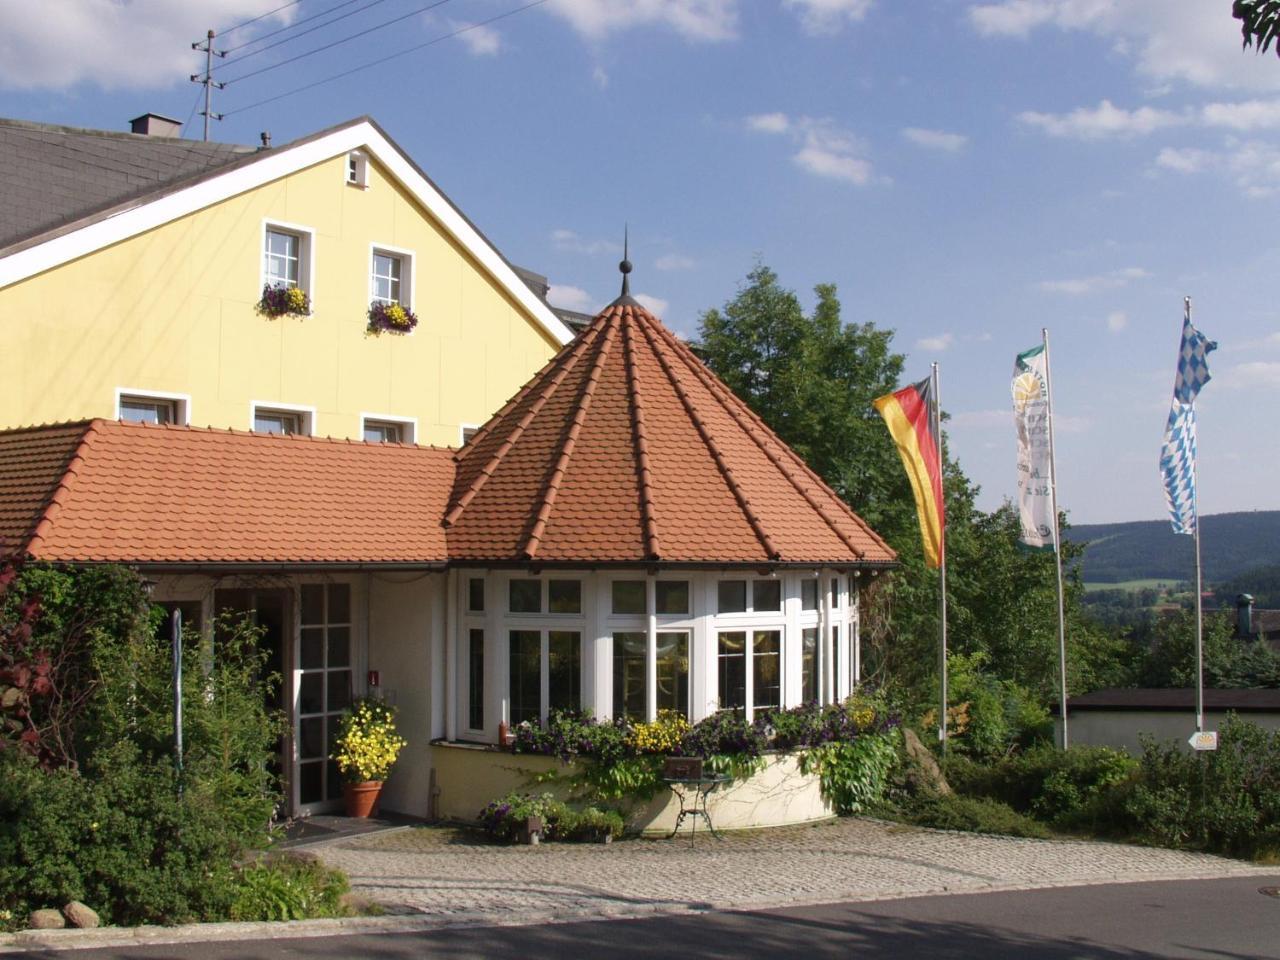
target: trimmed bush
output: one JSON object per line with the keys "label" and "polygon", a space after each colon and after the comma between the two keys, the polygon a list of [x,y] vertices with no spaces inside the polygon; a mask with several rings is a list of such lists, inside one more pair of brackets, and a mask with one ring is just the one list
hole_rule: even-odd
{"label": "trimmed bush", "polygon": [[1050,836],[1049,829],[1037,821],[1021,814],[1006,804],[991,799],[953,794],[945,796],[920,796],[912,799],[899,809],[899,818],[916,825],[939,829],[1033,838],[1046,838]]}
{"label": "trimmed bush", "polygon": [[544,824],[542,839],[548,841],[594,841],[608,837],[616,839],[622,835],[624,827],[623,817],[617,812],[590,806],[578,813],[549,793],[538,795],[511,793],[488,804],[480,813],[478,819],[487,834],[497,840],[510,843],[517,841],[529,817],[540,817]]}

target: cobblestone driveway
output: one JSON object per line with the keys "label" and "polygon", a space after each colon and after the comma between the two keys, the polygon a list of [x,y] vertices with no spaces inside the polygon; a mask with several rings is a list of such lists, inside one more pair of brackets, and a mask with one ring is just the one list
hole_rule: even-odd
{"label": "cobblestone driveway", "polygon": [[473,922],[528,922],[540,920],[871,899],[943,892],[972,892],[1109,882],[1275,874],[1274,870],[1214,856],[1095,842],[1028,840],[926,830],[851,817],[811,826],[728,834],[720,842],[703,834],[692,847],[688,840],[630,840],[607,845],[551,844],[535,847],[490,846],[468,830],[426,827],[315,846],[314,851],[350,875],[355,890],[385,905],[390,913],[416,914]]}

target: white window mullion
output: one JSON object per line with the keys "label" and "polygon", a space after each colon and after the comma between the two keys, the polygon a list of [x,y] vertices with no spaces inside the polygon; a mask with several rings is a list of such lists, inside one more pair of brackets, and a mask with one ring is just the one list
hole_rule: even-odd
{"label": "white window mullion", "polygon": [[657,670],[656,665],[657,649],[656,582],[653,575],[647,575],[646,581],[647,638],[646,647],[646,717],[651,722],[657,718]]}

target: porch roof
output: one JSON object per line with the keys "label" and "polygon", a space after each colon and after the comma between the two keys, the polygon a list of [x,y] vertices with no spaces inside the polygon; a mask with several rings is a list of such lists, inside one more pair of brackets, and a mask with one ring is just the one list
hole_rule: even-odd
{"label": "porch roof", "polygon": [[445,518],[451,559],[460,563],[631,564],[815,564],[888,566],[896,561],[895,552],[682,342],[625,291],[497,413],[459,453],[453,492]]}
{"label": "porch roof", "polygon": [[446,539],[441,522],[453,473],[452,451],[447,449],[96,420],[0,432],[0,554],[22,553],[40,560],[161,564],[435,564],[447,561]]}

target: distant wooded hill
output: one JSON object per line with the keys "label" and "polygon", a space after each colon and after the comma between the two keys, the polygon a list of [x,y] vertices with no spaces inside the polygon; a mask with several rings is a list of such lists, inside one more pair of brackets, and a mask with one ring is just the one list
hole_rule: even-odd
{"label": "distant wooded hill", "polygon": [[[1173,534],[1169,521],[1160,520],[1074,526],[1063,534],[1066,540],[1086,544],[1083,562],[1083,577],[1086,581],[1112,583],[1143,579],[1164,579],[1186,581],[1194,579],[1194,539],[1190,536]],[[1205,586],[1233,580],[1243,574],[1267,565],[1280,564],[1280,511],[1256,511],[1208,515],[1201,518],[1201,552]]]}

